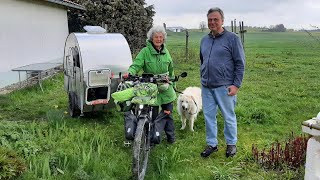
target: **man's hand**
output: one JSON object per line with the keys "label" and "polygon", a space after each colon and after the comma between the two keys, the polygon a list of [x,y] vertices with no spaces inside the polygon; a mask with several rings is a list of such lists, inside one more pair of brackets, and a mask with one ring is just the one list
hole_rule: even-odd
{"label": "man's hand", "polygon": [[228,87],[228,96],[233,96],[237,94],[239,88],[234,85],[232,85]]}

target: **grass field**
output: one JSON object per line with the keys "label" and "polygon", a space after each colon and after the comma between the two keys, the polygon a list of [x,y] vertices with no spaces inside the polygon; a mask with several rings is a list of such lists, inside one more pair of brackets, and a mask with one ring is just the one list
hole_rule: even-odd
{"label": "grass field", "polygon": [[[268,148],[276,141],[283,142],[287,140],[292,132],[297,136],[302,134],[301,127],[301,122],[315,116],[320,110],[320,75],[319,71],[320,63],[320,44],[305,33],[301,32],[275,33],[246,33],[245,45],[246,61],[246,70],[243,84],[239,92],[236,111],[238,120],[238,154],[233,158],[226,158],[223,131],[223,118],[218,114],[219,137],[219,151],[208,158],[204,159],[199,156],[205,145],[205,126],[202,112],[195,123],[195,133],[188,130],[180,131],[181,122],[176,112],[174,113],[177,141],[173,146],[163,142],[152,150],[147,172],[146,179],[151,180],[184,179],[182,180],[205,179],[303,179],[304,173],[304,167],[297,169],[284,168],[280,170],[266,170],[253,160],[251,150],[252,144],[256,144],[259,148]],[[88,117],[71,119],[65,112],[67,108],[67,96],[63,89],[63,75],[61,74],[44,82],[44,93],[37,87],[21,90],[0,96],[0,166],[0,178],[12,177],[16,174],[21,174],[17,179],[107,179],[130,179],[131,173],[131,148],[124,146],[123,120],[121,113],[114,110]],[[185,61],[185,39],[184,34],[169,33],[167,42],[169,50],[175,62],[175,69],[176,73],[187,71],[188,77],[178,82],[177,87],[181,90],[189,86],[200,86],[199,73],[199,44],[201,37],[206,33],[198,32],[190,32],[189,40],[189,61]],[[317,38],[320,34],[314,34]]]}

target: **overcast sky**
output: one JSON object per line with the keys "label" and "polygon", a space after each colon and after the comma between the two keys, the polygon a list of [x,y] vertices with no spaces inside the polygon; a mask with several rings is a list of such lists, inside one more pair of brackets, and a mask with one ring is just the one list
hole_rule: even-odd
{"label": "overcast sky", "polygon": [[252,26],[269,27],[270,25],[283,24],[287,28],[301,29],[303,28],[308,29],[313,28],[309,25],[320,27],[320,0],[146,0],[147,5],[154,5],[155,8],[154,25],[162,25],[165,21],[167,27],[174,26],[181,26],[187,28],[199,28],[200,21],[206,21],[206,14],[209,8],[214,7],[219,7],[224,11],[225,17],[224,25],[230,26],[231,20],[235,19],[243,21],[245,25]]}

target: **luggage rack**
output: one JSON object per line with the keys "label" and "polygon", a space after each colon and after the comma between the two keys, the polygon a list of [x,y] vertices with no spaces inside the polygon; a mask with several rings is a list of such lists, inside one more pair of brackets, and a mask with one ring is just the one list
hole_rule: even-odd
{"label": "luggage rack", "polygon": [[[38,83],[40,87],[42,92],[43,92],[43,89],[41,81],[49,77],[50,77],[58,72],[62,69],[62,63],[33,63],[35,64],[31,64],[24,66],[12,69],[12,71],[15,71],[19,73],[19,86],[20,88],[24,87]],[[21,72],[25,72],[26,74],[26,80],[21,81]]]}

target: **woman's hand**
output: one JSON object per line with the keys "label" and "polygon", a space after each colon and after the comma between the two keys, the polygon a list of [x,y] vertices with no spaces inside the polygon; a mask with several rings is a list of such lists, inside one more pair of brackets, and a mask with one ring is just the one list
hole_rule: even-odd
{"label": "woman's hand", "polygon": [[171,82],[170,81],[169,76],[166,75],[164,78],[164,81],[167,83]]}
{"label": "woman's hand", "polygon": [[130,74],[129,73],[125,73],[121,76],[125,79],[127,79],[128,78]]}

